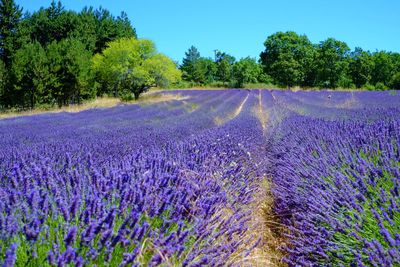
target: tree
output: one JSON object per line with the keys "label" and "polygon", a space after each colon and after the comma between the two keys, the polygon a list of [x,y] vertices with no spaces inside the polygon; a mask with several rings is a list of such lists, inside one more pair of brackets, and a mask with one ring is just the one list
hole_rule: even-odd
{"label": "tree", "polygon": [[241,59],[233,65],[233,76],[237,87],[243,87],[244,84],[249,83],[256,83],[262,73],[262,67],[257,63],[255,59],[248,57]]}
{"label": "tree", "polygon": [[400,72],[397,73],[392,76],[391,82],[390,80],[390,85],[391,89],[395,89],[400,90]]}
{"label": "tree", "polygon": [[53,96],[56,100],[59,106],[66,105],[73,103],[80,103],[82,99],[87,99],[92,98],[97,94],[92,84],[91,59],[92,55],[91,52],[85,49],[85,45],[77,39],[69,38],[58,42],[53,41],[48,47],[48,55],[50,70],[52,77]]}
{"label": "tree", "polygon": [[58,42],[71,36],[71,35],[76,29],[79,24],[79,18],[76,12],[72,11],[67,11],[59,0],[56,4],[53,0],[49,8],[42,8],[28,17],[29,24],[31,25],[31,30],[30,35],[32,40],[35,40],[41,43],[41,45],[45,47],[54,41]]}
{"label": "tree", "polygon": [[303,83],[306,73],[307,64],[311,61],[314,47],[305,35],[298,35],[297,33],[289,31],[290,32],[278,32],[268,37],[264,43],[265,49],[260,55],[262,65],[263,65],[265,72],[273,78],[278,84],[289,87]]}
{"label": "tree", "polygon": [[48,64],[45,50],[42,47],[37,41],[24,46],[15,53],[14,59],[12,67],[12,72],[15,84],[14,85],[14,94],[16,101],[18,98],[18,104],[25,106],[28,104],[30,108],[34,108],[39,103],[43,103],[49,101],[50,94],[49,87],[49,75]]}
{"label": "tree", "polygon": [[185,56],[183,59],[182,64],[180,68],[182,72],[183,79],[187,80],[188,81],[194,81],[194,79],[195,65],[200,58],[200,54],[196,47],[192,46],[185,52]]}
{"label": "tree", "polygon": [[116,18],[106,9],[102,8],[95,10],[93,14],[96,19],[96,36],[95,53],[99,53],[107,47],[107,43],[123,38],[137,38],[136,31],[131,25],[126,13],[122,12],[120,16]]}
{"label": "tree", "polygon": [[4,64],[2,60],[0,58],[0,111],[5,105],[5,91],[7,78],[7,74],[8,74]]}
{"label": "tree", "polygon": [[216,74],[216,79],[223,82],[223,83],[227,83],[232,79],[232,75],[233,65],[235,63],[236,59],[232,56],[226,53],[218,51],[216,54],[216,63],[217,67]]}
{"label": "tree", "polygon": [[129,20],[126,13],[122,12],[120,16],[115,17],[107,10],[102,8],[95,10],[91,7],[86,7],[79,13],[72,11],[66,10],[60,1],[56,2],[53,0],[49,8],[42,8],[35,12],[26,19],[29,21],[31,39],[39,41],[44,47],[55,41],[59,42],[64,39],[71,38],[80,40],[84,44],[87,49],[93,53],[99,53],[105,48],[107,43],[117,39],[125,37],[127,38],[136,37],[136,33]]}
{"label": "tree", "polygon": [[395,73],[395,65],[392,59],[392,55],[389,53],[385,51],[381,51],[373,54],[372,58],[373,62],[373,67],[372,72],[371,83],[376,86],[379,82],[379,89],[383,89],[388,86],[389,86],[391,78]]}
{"label": "tree", "polygon": [[320,86],[331,88],[336,88],[338,85],[340,80],[344,78],[347,73],[348,69],[348,62],[347,58],[350,50],[347,44],[343,42],[337,40],[333,38],[328,38],[328,39],[320,43],[318,47],[317,64],[317,75]]}
{"label": "tree", "polygon": [[102,92],[111,93],[117,96],[121,93],[128,91],[134,94],[135,99],[138,99],[140,95],[151,87],[158,86],[167,86],[172,83],[178,82],[181,76],[181,74],[172,60],[156,51],[154,43],[149,40],[142,39],[140,40],[133,38],[125,38],[111,42],[102,54],[96,54],[93,59],[93,68],[102,87]]}
{"label": "tree", "polygon": [[193,81],[197,83],[198,84],[203,84],[201,85],[208,84],[214,82],[217,70],[215,62],[211,59],[210,58],[200,57],[196,62],[194,66]]}
{"label": "tree", "polygon": [[22,14],[22,9],[12,0],[0,0],[0,58],[5,65],[6,69],[9,69],[11,65],[13,55],[16,49],[18,49],[18,30],[19,24],[21,20]]}
{"label": "tree", "polygon": [[349,73],[356,87],[359,88],[363,87],[366,84],[370,82],[373,65],[372,57],[370,53],[362,50],[362,49],[357,47],[350,55]]}

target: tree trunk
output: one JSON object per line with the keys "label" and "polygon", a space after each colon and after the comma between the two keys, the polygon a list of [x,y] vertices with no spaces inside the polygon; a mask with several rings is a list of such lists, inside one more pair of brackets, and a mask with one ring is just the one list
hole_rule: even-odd
{"label": "tree trunk", "polygon": [[134,92],[134,99],[136,100],[140,99],[139,98],[140,93],[138,92]]}

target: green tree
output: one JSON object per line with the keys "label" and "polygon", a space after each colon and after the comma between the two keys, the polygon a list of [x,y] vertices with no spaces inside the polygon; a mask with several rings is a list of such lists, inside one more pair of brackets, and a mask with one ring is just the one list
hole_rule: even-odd
{"label": "green tree", "polygon": [[261,65],[258,64],[255,59],[248,57],[241,59],[233,65],[233,75],[236,86],[240,88],[244,86],[244,84],[249,83],[256,83],[262,73],[262,69]]}
{"label": "green tree", "polygon": [[63,40],[60,42],[52,42],[48,47],[48,55],[50,70],[52,77],[51,82],[54,89],[52,90],[53,96],[56,100],[59,106],[66,105],[73,103],[79,103],[84,99],[88,99],[97,95],[92,83],[93,79],[91,69],[91,52],[85,49],[85,45],[77,39],[68,38]]}
{"label": "green tree", "polygon": [[397,72],[397,73],[393,75],[391,79],[390,84],[391,89],[395,89],[400,90],[400,72]]}
{"label": "green tree", "polygon": [[121,15],[116,18],[106,9],[102,8],[95,10],[93,14],[96,19],[96,36],[95,53],[99,53],[107,47],[107,43],[123,38],[137,38],[136,31],[132,26],[125,12],[122,12]]}
{"label": "green tree", "polygon": [[362,50],[362,49],[357,47],[350,55],[349,73],[356,87],[360,88],[369,83],[371,79],[371,75],[374,64],[372,60],[372,57],[370,53]]}
{"label": "green tree", "polygon": [[0,110],[4,108],[5,106],[5,92],[7,77],[8,74],[4,64],[2,60],[0,58]]}
{"label": "green tree", "polygon": [[120,16],[114,17],[108,10],[101,8],[96,10],[91,7],[86,7],[79,13],[72,11],[66,10],[60,1],[52,1],[48,8],[42,8],[35,12],[27,18],[30,26],[30,39],[39,41],[44,47],[55,41],[60,41],[68,38],[77,39],[83,43],[87,49],[93,53],[101,52],[105,48],[107,43],[117,39],[125,37],[127,38],[136,37],[136,33],[129,20],[126,13],[122,12]]}
{"label": "green tree", "polygon": [[24,46],[15,53],[12,69],[12,73],[14,82],[14,96],[17,101],[18,98],[18,104],[24,107],[29,105],[30,108],[34,108],[37,104],[49,101],[50,94],[49,89],[49,76],[48,63],[45,50],[42,47],[37,41]]}
{"label": "green tree", "polygon": [[0,0],[0,58],[4,63],[6,68],[9,69],[11,65],[13,55],[18,48],[18,30],[22,15],[22,9],[12,0]]}
{"label": "green tree", "polygon": [[318,82],[320,86],[331,88],[335,88],[339,86],[339,81],[345,79],[345,75],[347,74],[349,62],[347,61],[348,54],[350,50],[348,46],[345,42],[339,41],[333,38],[328,38],[328,39],[320,43],[318,47],[317,64],[317,71]]}
{"label": "green tree", "polygon": [[372,75],[371,79],[371,83],[376,86],[379,82],[379,89],[383,89],[388,86],[390,85],[390,81],[392,77],[395,73],[395,64],[392,57],[391,53],[389,53],[385,51],[380,51],[375,53],[374,53],[372,57],[373,63]]}
{"label": "green tree", "polygon": [[60,1],[56,2],[53,0],[49,8],[42,8],[35,12],[26,19],[29,21],[31,32],[30,30],[30,35],[31,39],[40,42],[42,46],[46,46],[54,41],[58,42],[71,36],[72,33],[76,31],[76,29],[79,24],[79,18],[76,12],[72,11],[67,11],[63,6]]}
{"label": "green tree", "polygon": [[156,51],[154,43],[149,40],[140,40],[133,38],[125,38],[111,42],[102,54],[96,54],[93,59],[93,66],[96,76],[102,87],[104,93],[113,94],[117,96],[125,93],[128,91],[134,95],[135,99],[138,99],[140,94],[152,87],[157,86],[167,86],[172,83],[178,82],[181,76],[181,72],[177,69],[175,64],[172,60]]}
{"label": "green tree", "polygon": [[294,85],[302,84],[305,79],[306,73],[306,69],[311,61],[314,47],[305,35],[298,35],[297,33],[289,31],[290,32],[278,32],[268,37],[264,43],[265,49],[260,55],[262,65],[263,65],[265,72],[273,78],[275,82],[281,85],[290,87]]}
{"label": "green tree", "polygon": [[205,84],[209,84],[215,81],[216,71],[217,73],[217,68],[215,63],[212,59],[203,57],[200,57],[196,62],[194,66],[193,81],[198,84],[205,85]]}
{"label": "green tree", "polygon": [[182,64],[180,68],[182,72],[183,79],[189,81],[194,81],[195,65],[200,58],[200,54],[196,47],[192,46],[185,52],[185,56],[183,59]]}
{"label": "green tree", "polygon": [[216,79],[226,84],[232,79],[233,64],[235,63],[236,59],[232,56],[224,52],[217,51],[216,56]]}
{"label": "green tree", "polygon": [[71,34],[72,37],[81,41],[85,45],[86,49],[90,51],[94,54],[96,50],[97,34],[96,32],[97,28],[96,18],[94,14],[93,8],[89,8],[85,7],[78,15],[78,22],[74,30]]}

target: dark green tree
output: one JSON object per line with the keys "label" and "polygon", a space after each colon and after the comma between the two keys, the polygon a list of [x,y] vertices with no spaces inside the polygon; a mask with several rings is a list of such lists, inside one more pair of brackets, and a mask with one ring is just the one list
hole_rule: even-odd
{"label": "dark green tree", "polygon": [[111,42],[118,39],[125,38],[137,38],[136,32],[128,18],[125,12],[122,12],[121,15],[116,18],[107,10],[102,8],[98,8],[100,9],[95,10],[93,14],[96,19],[96,36],[95,53],[99,53],[107,47],[107,43]]}
{"label": "dark green tree", "polygon": [[27,44],[20,49],[16,51],[13,62],[12,69],[12,73],[14,84],[14,91],[13,95],[18,102],[15,103],[23,107],[29,106],[30,108],[34,108],[37,104],[50,103],[51,99],[49,83],[50,79],[48,67],[48,63],[46,53],[42,46],[37,42]]}
{"label": "dark green tree", "polygon": [[180,67],[182,74],[183,79],[189,81],[194,81],[195,67],[195,66],[197,62],[200,58],[200,54],[196,47],[192,46],[191,46],[185,54],[185,56]]}
{"label": "dark green tree", "polygon": [[390,83],[390,88],[393,89],[400,90],[400,72],[398,72],[392,76]]}
{"label": "dark green tree", "polygon": [[328,38],[328,39],[320,43],[318,47],[318,52],[316,66],[317,64],[317,74],[318,82],[319,86],[331,88],[335,88],[339,86],[339,82],[344,79],[348,71],[348,55],[350,50],[348,46],[345,42],[339,41],[333,38]]}
{"label": "dark green tree", "polygon": [[97,34],[96,32],[97,28],[97,23],[95,15],[92,7],[85,7],[78,15],[78,22],[74,30],[70,35],[75,39],[79,40],[85,45],[86,49],[90,51],[94,54],[96,50]]}
{"label": "dark green tree", "polygon": [[362,50],[363,49],[358,47],[350,54],[349,65],[349,73],[353,82],[357,88],[361,88],[365,85],[370,82],[373,68],[374,64],[370,53]]}
{"label": "dark green tree", "polygon": [[5,108],[5,101],[4,96],[5,98],[5,92],[7,77],[8,73],[2,60],[0,58],[0,110]]}
{"label": "dark green tree", "polygon": [[216,56],[216,78],[218,81],[222,81],[225,85],[226,84],[232,80],[233,63],[234,64],[236,60],[233,56],[232,56],[224,52],[217,51]]}
{"label": "dark green tree", "polygon": [[246,83],[256,83],[262,73],[262,69],[261,65],[258,64],[255,59],[248,57],[241,59],[233,65],[233,78],[235,82],[236,87],[242,88]]}
{"label": "dark green tree", "polygon": [[12,0],[0,0],[0,58],[5,65],[6,69],[9,69],[11,66],[12,58],[15,52],[18,48],[18,38],[19,24],[21,20],[22,16],[22,9]]}
{"label": "dark green tree", "polygon": [[36,40],[42,44],[42,46],[48,46],[51,42],[56,41],[58,42],[71,36],[72,33],[76,31],[76,28],[79,24],[79,18],[77,13],[73,11],[67,11],[63,6],[60,1],[56,2],[53,0],[49,8],[42,8],[28,17],[29,22],[31,30],[30,35],[32,40]]}
{"label": "dark green tree", "polygon": [[215,63],[212,59],[203,57],[200,57],[196,62],[194,66],[193,81],[198,84],[204,85],[209,84],[215,81],[216,71],[217,73],[217,68]]}
{"label": "dark green tree", "polygon": [[393,58],[391,54],[385,51],[380,51],[373,54],[372,58],[373,62],[373,67],[372,71],[371,84],[375,85],[375,86],[379,84],[379,89],[386,89],[384,88],[390,85],[390,81],[392,77],[395,73],[395,63],[393,62]]}
{"label": "dark green tree", "polygon": [[53,96],[59,106],[77,103],[80,103],[84,99],[92,98],[97,94],[92,84],[93,80],[91,69],[91,52],[85,49],[85,45],[77,39],[68,38],[63,40],[60,42],[52,42],[48,47],[48,58],[49,62],[52,86],[54,89],[52,90]]}
{"label": "dark green tree", "polygon": [[305,79],[306,73],[306,69],[310,61],[312,61],[313,46],[306,35],[298,35],[297,33],[289,31],[290,32],[278,32],[268,37],[264,43],[265,49],[260,55],[262,64],[266,73],[272,77],[277,84],[290,87],[296,85],[302,84]]}

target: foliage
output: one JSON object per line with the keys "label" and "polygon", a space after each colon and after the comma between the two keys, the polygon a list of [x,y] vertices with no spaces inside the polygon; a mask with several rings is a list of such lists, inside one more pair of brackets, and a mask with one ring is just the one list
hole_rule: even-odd
{"label": "foliage", "polygon": [[15,55],[12,67],[12,75],[14,83],[14,98],[20,103],[16,103],[22,106],[28,106],[32,109],[38,104],[48,102],[51,97],[49,64],[46,52],[38,42],[36,42],[27,44],[17,51]]}
{"label": "foliage", "polygon": [[257,63],[255,59],[248,57],[241,59],[233,65],[233,75],[235,79],[236,86],[240,88],[244,86],[244,84],[249,83],[257,83],[260,79],[261,81],[260,77],[262,74],[262,70],[261,66]]}
{"label": "foliage", "polygon": [[337,40],[333,38],[328,38],[328,39],[320,43],[317,49],[317,76],[319,81],[319,85],[323,87],[334,88],[338,87],[340,79],[347,73],[348,69],[348,64],[347,57],[350,50],[346,43]]}
{"label": "foliage", "polygon": [[[136,33],[129,20],[126,13],[122,12],[118,17],[113,16],[108,10],[102,8],[96,9],[87,6],[80,12],[66,10],[60,1],[52,1],[49,7],[40,9],[32,13],[27,13],[22,17],[22,9],[11,0],[1,0],[0,5],[0,57],[5,66],[1,71],[0,108],[32,108],[38,105],[64,105],[79,103],[83,100],[95,97],[97,93],[91,67],[91,58],[95,52],[100,52],[105,48],[107,43],[122,38],[136,38]],[[165,82],[159,79],[159,83]]]}
{"label": "foliage", "polygon": [[4,62],[6,69],[10,68],[13,54],[18,47],[18,37],[19,25],[22,15],[22,9],[16,4],[14,0],[0,0],[0,59]]}
{"label": "foliage", "polygon": [[87,49],[93,53],[99,53],[105,48],[107,43],[120,38],[127,38],[136,37],[135,29],[133,29],[127,16],[123,11],[120,16],[115,17],[107,10],[102,8],[96,9],[86,7],[79,13],[72,11],[67,11],[60,2],[53,1],[50,7],[41,9],[28,16],[26,20],[29,27],[30,36],[31,40],[38,40],[44,47],[54,41],[60,41],[64,39],[71,38],[79,39],[85,45]]}
{"label": "foliage", "polygon": [[378,51],[373,53],[357,48],[351,52],[347,44],[334,38],[330,38],[316,45],[311,44],[306,35],[300,36],[293,32],[278,32],[268,37],[264,44],[266,49],[260,54],[260,60],[263,65],[265,74],[269,75],[278,85],[291,87],[294,86],[332,88],[340,87],[345,88],[379,88],[383,89],[394,88],[391,80],[394,74],[400,71],[400,54],[382,51]]}
{"label": "foliage", "polygon": [[135,99],[138,99],[139,95],[147,90],[151,87],[159,86],[160,87],[167,87],[172,83],[179,82],[181,75],[174,62],[164,55],[157,53],[154,43],[148,40],[131,38],[129,39],[122,39],[109,43],[107,48],[100,54],[95,55],[93,59],[93,68],[97,79],[101,86],[101,92],[118,96],[121,92],[125,92],[129,91],[134,94]]}
{"label": "foliage", "polygon": [[[0,98],[3,97],[5,92],[6,86],[6,82],[8,78],[7,75],[7,71],[5,67],[4,63],[0,58]],[[1,110],[1,105],[3,101],[0,99],[0,108]]]}
{"label": "foliage", "polygon": [[349,73],[354,83],[357,88],[362,88],[366,84],[370,82],[372,75],[372,71],[374,64],[372,59],[372,55],[368,52],[364,51],[360,48],[356,47],[354,51],[350,53]]}
{"label": "foliage", "polygon": [[191,46],[185,54],[185,58],[183,58],[182,64],[180,67],[182,74],[183,79],[188,80],[186,81],[191,81],[195,79],[195,66],[197,62],[200,58],[200,54],[196,47],[192,46]]}
{"label": "foliage", "polygon": [[266,38],[268,39],[264,42],[265,50],[260,54],[261,61],[266,72],[273,77],[273,78],[278,84],[290,87],[299,84],[303,83],[306,77],[306,71],[307,63],[313,59],[311,59],[313,47],[311,43],[305,35],[299,35],[294,32],[278,32]]}
{"label": "foliage", "polygon": [[92,85],[91,59],[92,55],[89,51],[85,49],[85,45],[78,40],[69,38],[58,42],[52,42],[48,47],[48,52],[50,71],[53,76],[52,84],[53,88],[52,93],[54,98],[59,106],[66,105],[73,103],[80,103],[82,99],[93,98],[96,94]]}
{"label": "foliage", "polygon": [[390,87],[393,89],[400,89],[400,72],[399,72],[395,74],[394,74],[392,78],[390,83],[391,85]]}
{"label": "foliage", "polygon": [[216,55],[216,71],[215,76],[216,80],[221,81],[226,84],[233,79],[232,74],[233,76],[233,66],[235,62],[236,61],[234,57],[224,52],[217,51],[215,57]]}
{"label": "foliage", "polygon": [[385,87],[388,86],[391,78],[394,73],[394,64],[392,56],[392,55],[393,54],[382,51],[380,51],[373,54],[373,65],[371,83],[375,85],[379,83],[384,85]]}

